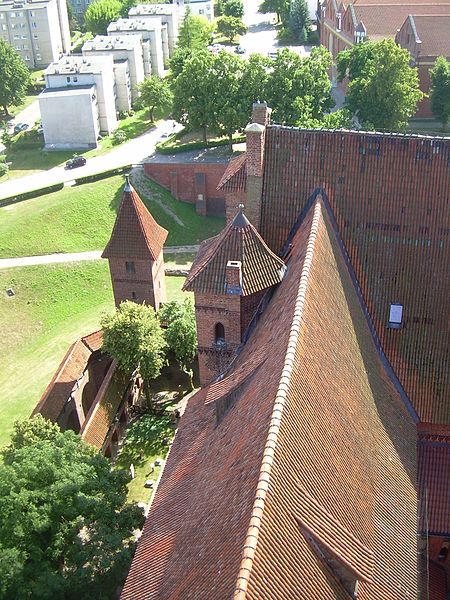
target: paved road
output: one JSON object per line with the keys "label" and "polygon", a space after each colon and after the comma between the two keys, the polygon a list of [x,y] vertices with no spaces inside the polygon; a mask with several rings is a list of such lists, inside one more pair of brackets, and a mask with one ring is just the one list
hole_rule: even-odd
{"label": "paved road", "polygon": [[[61,253],[37,256],[12,258],[6,259],[0,259],[0,270],[4,269],[27,266],[73,262],[88,261],[97,260],[101,259],[102,251],[89,251],[77,253]],[[164,254],[190,253],[194,253],[198,251],[200,245],[191,245],[187,246],[172,246],[164,248]]]}
{"label": "paved road", "polygon": [[0,184],[0,199],[59,183],[72,181],[76,178],[131,164],[137,164],[153,153],[157,142],[161,141],[163,134],[171,133],[180,129],[180,125],[174,125],[174,121],[167,120],[159,123],[155,129],[117,147],[106,154],[88,160],[86,166],[71,170],[65,170],[63,166],[56,167],[51,169],[16,179],[10,180]]}
{"label": "paved road", "polygon": [[36,99],[32,104],[19,113],[12,119],[9,121],[7,126],[9,130],[12,130],[15,125],[19,123],[25,123],[31,128],[41,117],[39,107],[39,103]]}

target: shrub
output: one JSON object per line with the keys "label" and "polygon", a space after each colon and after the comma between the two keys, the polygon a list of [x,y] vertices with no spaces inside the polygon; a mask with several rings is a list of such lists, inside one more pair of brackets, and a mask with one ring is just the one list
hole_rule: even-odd
{"label": "shrub", "polygon": [[127,139],[127,134],[122,130],[119,129],[115,131],[113,135],[112,140],[113,145],[118,145],[126,141]]}

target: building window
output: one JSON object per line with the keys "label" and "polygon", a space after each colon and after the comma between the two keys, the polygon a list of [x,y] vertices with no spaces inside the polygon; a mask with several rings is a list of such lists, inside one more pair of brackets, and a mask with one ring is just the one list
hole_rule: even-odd
{"label": "building window", "polygon": [[388,328],[400,328],[402,323],[403,309],[403,305],[398,303],[394,303],[390,305],[389,319]]}
{"label": "building window", "polygon": [[14,40],[19,40],[20,38],[20,36],[18,35],[14,35]]}
{"label": "building window", "polygon": [[42,61],[42,58],[40,54],[36,54],[36,60],[40,61],[41,59]]}
{"label": "building window", "polygon": [[131,298],[133,301],[137,300],[137,295],[135,291],[132,291],[131,294]]}
{"label": "building window", "polygon": [[32,28],[37,28],[36,22],[32,22],[31,25]]}
{"label": "building window", "polygon": [[78,77],[76,76],[74,76],[73,80],[74,82],[78,82]]}
{"label": "building window", "polygon": [[135,263],[132,261],[125,263],[126,268],[126,272],[129,273],[135,273]]}
{"label": "building window", "polygon": [[448,555],[450,543],[449,541],[445,541],[442,546],[438,555],[438,560],[443,561],[445,561]]}
{"label": "building window", "polygon": [[220,345],[224,345],[225,343],[225,329],[222,323],[218,322],[215,326],[214,332],[215,344]]}
{"label": "building window", "polygon": [[67,83],[70,83],[71,82],[71,78],[72,77],[68,76],[66,78]]}
{"label": "building window", "polygon": [[34,39],[37,40],[38,39],[38,35],[37,34],[33,34]]}
{"label": "building window", "polygon": [[24,58],[25,61],[30,61],[30,58],[27,54]]}

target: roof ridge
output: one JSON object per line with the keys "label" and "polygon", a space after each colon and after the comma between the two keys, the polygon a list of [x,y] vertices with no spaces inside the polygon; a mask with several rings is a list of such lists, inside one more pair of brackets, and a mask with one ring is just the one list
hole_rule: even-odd
{"label": "roof ridge", "polygon": [[269,431],[264,450],[260,472],[253,506],[245,541],[244,548],[234,593],[234,600],[245,600],[250,576],[258,540],[262,516],[264,512],[266,498],[277,439],[282,415],[286,400],[287,391],[293,369],[295,352],[301,328],[301,323],[317,235],[320,221],[322,217],[321,201],[317,201],[315,205],[299,284],[294,313],[283,367],[272,413]]}

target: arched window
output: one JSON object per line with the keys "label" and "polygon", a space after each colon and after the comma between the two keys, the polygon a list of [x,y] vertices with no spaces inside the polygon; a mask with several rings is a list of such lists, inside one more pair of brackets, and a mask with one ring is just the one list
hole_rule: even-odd
{"label": "arched window", "polygon": [[215,326],[215,343],[218,344],[224,344],[225,342],[225,331],[224,327],[222,323],[218,322]]}

